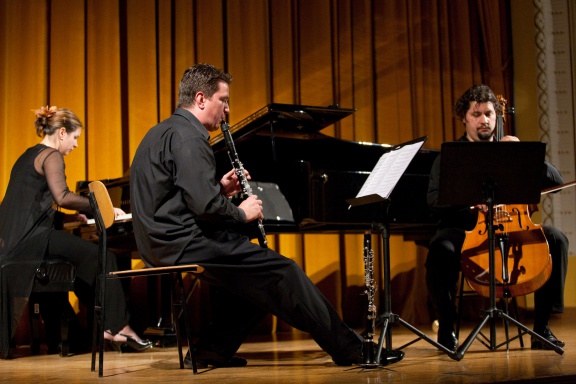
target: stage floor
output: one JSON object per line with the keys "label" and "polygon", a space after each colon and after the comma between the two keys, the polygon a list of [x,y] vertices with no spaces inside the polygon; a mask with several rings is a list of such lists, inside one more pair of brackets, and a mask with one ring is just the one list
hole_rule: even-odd
{"label": "stage floor", "polygon": [[[278,383],[318,384],[325,383],[340,384],[365,383],[495,383],[576,383],[576,341],[573,337],[576,333],[576,314],[573,310],[570,315],[554,318],[551,325],[556,336],[566,342],[563,355],[544,350],[531,351],[529,335],[524,336],[525,347],[521,348],[518,339],[512,342],[508,351],[503,346],[493,352],[476,340],[471,346],[460,361],[456,361],[424,340],[420,340],[404,348],[406,356],[401,362],[385,367],[367,370],[356,367],[341,367],[334,365],[329,356],[305,335],[298,332],[288,335],[251,337],[240,349],[239,354],[248,359],[248,366],[240,368],[201,369],[198,375],[193,375],[191,369],[180,370],[178,364],[178,353],[176,347],[154,348],[146,352],[121,354],[111,351],[105,353],[104,378],[98,378],[97,373],[90,371],[90,354],[82,354],[64,358],[54,355],[26,356],[11,360],[0,360],[0,382],[12,382],[121,383],[180,382],[191,381],[196,383],[243,384]],[[414,340],[417,336],[402,326],[394,325],[392,329],[392,341],[395,348]],[[461,333],[461,342],[469,335],[475,324],[466,324]],[[504,339],[503,327],[497,326],[497,345]],[[435,339],[432,329],[419,327],[420,331]],[[489,335],[489,328],[484,326],[483,332]],[[26,354],[25,349],[20,349],[18,354]],[[511,328],[511,334],[517,331]]]}

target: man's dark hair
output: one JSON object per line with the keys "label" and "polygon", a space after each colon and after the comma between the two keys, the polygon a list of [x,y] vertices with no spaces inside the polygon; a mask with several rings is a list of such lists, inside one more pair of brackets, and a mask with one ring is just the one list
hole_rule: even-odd
{"label": "man's dark hair", "polygon": [[207,98],[211,98],[218,90],[219,84],[222,81],[230,85],[232,79],[231,75],[209,64],[196,64],[196,65],[189,67],[184,73],[179,86],[179,97],[177,107],[189,107],[194,104],[195,95],[199,92],[203,92]]}
{"label": "man's dark hair", "polygon": [[457,118],[462,119],[465,117],[467,112],[470,107],[470,103],[473,102],[481,103],[492,102],[494,106],[497,115],[502,115],[502,110],[500,102],[491,89],[487,86],[482,84],[473,86],[466,91],[456,102],[454,107],[454,111]]}

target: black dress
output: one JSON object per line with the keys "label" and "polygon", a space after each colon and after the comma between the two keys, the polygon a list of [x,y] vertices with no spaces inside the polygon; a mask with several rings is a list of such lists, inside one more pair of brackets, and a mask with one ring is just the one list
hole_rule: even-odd
{"label": "black dress", "polygon": [[[72,193],[67,187],[63,157],[57,150],[38,143],[24,152],[13,166],[8,187],[0,209],[0,357],[9,358],[11,341],[32,289],[35,271],[43,259],[55,254],[68,259],[76,266],[77,280],[83,280],[92,291],[90,294],[76,292],[79,298],[93,299],[93,292],[97,271],[97,245],[61,231],[53,231],[53,220],[58,206],[73,210],[90,212],[90,204],[87,198]],[[116,332],[129,322],[125,300],[120,283],[111,287],[115,308],[109,314],[107,324]],[[113,256],[110,269],[116,268]]]}

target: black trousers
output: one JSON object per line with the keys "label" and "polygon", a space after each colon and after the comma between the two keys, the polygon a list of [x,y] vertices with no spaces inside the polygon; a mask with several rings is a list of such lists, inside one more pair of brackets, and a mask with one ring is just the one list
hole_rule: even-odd
{"label": "black trousers", "polygon": [[[52,231],[49,241],[46,258],[49,258],[57,256],[68,260],[75,266],[76,272],[75,293],[80,300],[87,305],[93,306],[98,268],[98,246],[95,244],[68,233],[61,231]],[[106,290],[106,308],[105,329],[110,329],[111,332],[115,334],[129,323],[129,314],[126,303],[126,298],[119,278],[107,281]],[[107,270],[112,271],[117,270],[116,256],[108,251],[107,260]]]}
{"label": "black trousers", "polygon": [[[426,262],[426,280],[428,293],[441,326],[452,327],[456,317],[456,311],[454,302],[460,269],[460,253],[465,237],[465,230],[458,228],[445,228],[437,231],[435,235],[430,242],[429,251]],[[548,281],[534,294],[535,302],[535,330],[540,329],[547,324],[551,313],[562,313],[564,309],[564,289],[567,271],[568,255],[568,239],[561,231],[553,227],[543,226],[543,230],[548,243],[552,260],[552,272]]]}
{"label": "black trousers", "polygon": [[200,348],[204,348],[226,357],[232,356],[252,329],[267,313],[271,313],[292,326],[311,335],[321,348],[335,360],[357,355],[362,345],[362,338],[342,321],[337,312],[298,265],[292,260],[270,249],[263,248],[250,242],[248,238],[231,231],[222,231],[209,238],[205,237],[198,238],[191,242],[185,250],[178,264],[197,263],[205,267],[205,271],[199,277],[210,284],[211,298],[211,306],[216,312],[208,330],[203,333],[198,343]]}

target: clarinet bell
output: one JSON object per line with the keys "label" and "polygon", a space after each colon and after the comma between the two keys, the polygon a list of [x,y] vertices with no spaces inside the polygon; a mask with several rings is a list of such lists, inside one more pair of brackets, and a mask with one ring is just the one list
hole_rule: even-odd
{"label": "clarinet bell", "polygon": [[377,368],[380,364],[376,360],[376,355],[377,355],[376,351],[377,345],[373,343],[373,342],[369,340],[365,340],[363,343],[363,352],[362,356],[363,360],[359,365],[365,368]]}

